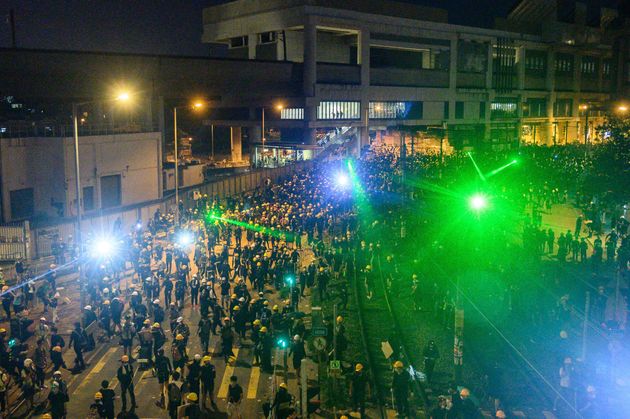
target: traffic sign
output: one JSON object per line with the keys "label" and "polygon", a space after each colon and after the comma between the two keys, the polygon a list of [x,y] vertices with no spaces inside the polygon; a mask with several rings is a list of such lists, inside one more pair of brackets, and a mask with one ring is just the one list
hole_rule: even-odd
{"label": "traffic sign", "polygon": [[314,336],[318,336],[325,337],[328,335],[328,331],[327,327],[313,327],[312,330],[312,335]]}
{"label": "traffic sign", "polygon": [[314,336],[312,343],[313,343],[313,347],[318,351],[324,351],[326,347],[326,341],[325,337],[321,336],[316,336],[315,338]]}

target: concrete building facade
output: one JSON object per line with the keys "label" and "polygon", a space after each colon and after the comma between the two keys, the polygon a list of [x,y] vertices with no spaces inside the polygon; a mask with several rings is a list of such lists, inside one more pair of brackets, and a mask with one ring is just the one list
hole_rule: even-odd
{"label": "concrete building facade", "polygon": [[449,142],[456,147],[505,147],[522,143],[561,144],[594,140],[597,126],[602,122],[601,112],[611,106],[611,92],[619,93],[618,85],[627,85],[626,77],[617,78],[626,64],[613,61],[613,36],[608,29],[616,14],[612,10],[602,9],[596,22],[586,19],[586,6],[578,2],[543,0],[523,0],[516,5],[507,18],[497,21],[496,30],[448,24],[447,13],[442,10],[389,1],[275,0],[238,0],[226,4],[205,8],[203,15],[205,42],[226,43],[228,58],[269,61],[294,62],[302,73],[302,91],[300,97],[276,98],[284,107],[278,124],[303,125],[305,141],[314,142],[320,130],[342,127],[354,127],[364,146],[379,131],[407,127],[413,132],[430,132],[432,127],[445,127]]}
{"label": "concrete building facade", "polygon": [[[27,219],[50,219],[76,216],[76,202],[74,142],[73,137],[26,137],[13,139],[4,139],[0,142],[2,203],[2,214],[5,222]],[[160,132],[145,132],[114,135],[88,135],[80,137],[79,157],[83,203],[82,207],[85,214],[107,209],[127,206],[160,198],[160,174],[159,156],[161,152]]]}

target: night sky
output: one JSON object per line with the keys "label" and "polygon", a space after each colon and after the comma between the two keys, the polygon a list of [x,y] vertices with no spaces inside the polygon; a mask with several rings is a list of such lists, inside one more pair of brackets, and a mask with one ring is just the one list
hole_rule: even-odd
{"label": "night sky", "polygon": [[[207,6],[227,2],[225,0],[36,0],[2,0],[0,8],[0,47],[10,47],[10,31],[7,17],[11,8],[15,10],[16,20],[17,46],[24,48],[67,49],[121,52],[190,55],[208,55],[209,48],[201,43],[202,23],[202,9]],[[450,23],[487,27],[492,27],[495,16],[505,16],[516,0],[406,0],[407,2],[434,6],[448,9]],[[589,0],[589,2],[603,2],[614,4],[616,0]]]}

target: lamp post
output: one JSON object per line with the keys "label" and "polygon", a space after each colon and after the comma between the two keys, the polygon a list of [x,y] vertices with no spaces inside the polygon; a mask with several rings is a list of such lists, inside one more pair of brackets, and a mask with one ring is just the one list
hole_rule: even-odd
{"label": "lamp post", "polygon": [[205,102],[199,100],[194,102],[188,106],[177,106],[173,107],[174,121],[174,154],[175,174],[174,178],[175,182],[175,226],[178,227],[180,223],[179,202],[179,169],[178,146],[177,123],[177,110],[187,108],[191,109],[195,111],[199,111],[205,107]]}
{"label": "lamp post", "polygon": [[[265,106],[262,107],[261,122],[261,134],[262,152],[264,158],[265,142]],[[281,111],[285,108],[284,107],[281,103],[275,106],[275,110]]]}
{"label": "lamp post", "polygon": [[[80,107],[86,105],[98,102],[99,101],[85,101],[85,102],[72,103],[73,133],[74,146],[75,168],[76,205],[76,210],[77,214],[76,219],[76,233],[77,243],[79,247],[78,252],[79,261],[82,256],[83,252],[83,246],[81,229],[82,217],[81,209],[82,195],[80,175],[79,141],[79,133],[78,129],[79,121],[78,115]],[[83,271],[80,262],[78,262],[81,305],[83,307],[85,304],[85,296],[83,284]],[[117,101],[126,102],[131,98],[128,92],[123,92],[113,99]]]}
{"label": "lamp post", "polygon": [[588,143],[589,125],[589,120],[590,106],[587,104],[581,104],[578,109],[582,110],[585,114],[585,122],[584,139],[584,143],[585,147]]}

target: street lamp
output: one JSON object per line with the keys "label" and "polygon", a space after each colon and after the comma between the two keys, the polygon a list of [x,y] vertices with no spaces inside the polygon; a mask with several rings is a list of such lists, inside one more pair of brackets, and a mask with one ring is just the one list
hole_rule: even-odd
{"label": "street lamp", "polygon": [[584,140],[584,144],[587,145],[588,143],[589,126],[589,122],[590,106],[587,104],[581,104],[579,107],[580,110],[584,112],[585,116],[585,121]]}
{"label": "street lamp", "polygon": [[174,119],[174,152],[175,174],[175,225],[179,226],[180,219],[179,208],[179,182],[178,165],[179,161],[178,156],[178,146],[177,123],[177,109],[190,109],[194,111],[198,111],[203,110],[206,106],[206,102],[201,100],[196,100],[189,105],[181,106],[177,106],[173,107]]}
{"label": "street lamp", "polygon": [[[265,108],[263,105],[262,109],[261,126],[261,141],[264,152],[265,140]],[[281,104],[277,104],[277,105],[273,107],[278,111],[281,112],[284,108],[285,107]]]}
{"label": "street lamp", "polygon": [[628,111],[628,107],[625,105],[620,105],[617,107],[617,111],[623,113],[627,112]]}
{"label": "street lamp", "polygon": [[[76,209],[77,213],[76,222],[76,233],[77,243],[79,247],[79,259],[83,253],[83,246],[81,230],[82,215],[81,210],[82,195],[80,175],[79,142],[79,133],[78,129],[79,123],[79,108],[82,106],[98,102],[99,101],[93,100],[94,101],[89,101],[74,103],[72,105],[73,131],[74,143],[75,170],[76,192]],[[81,269],[79,262],[79,281],[81,301],[81,305],[84,306],[85,302],[85,297],[82,282],[82,277],[83,269]],[[130,94],[127,92],[120,92],[115,96],[113,100],[116,101],[126,102],[130,100]]]}

